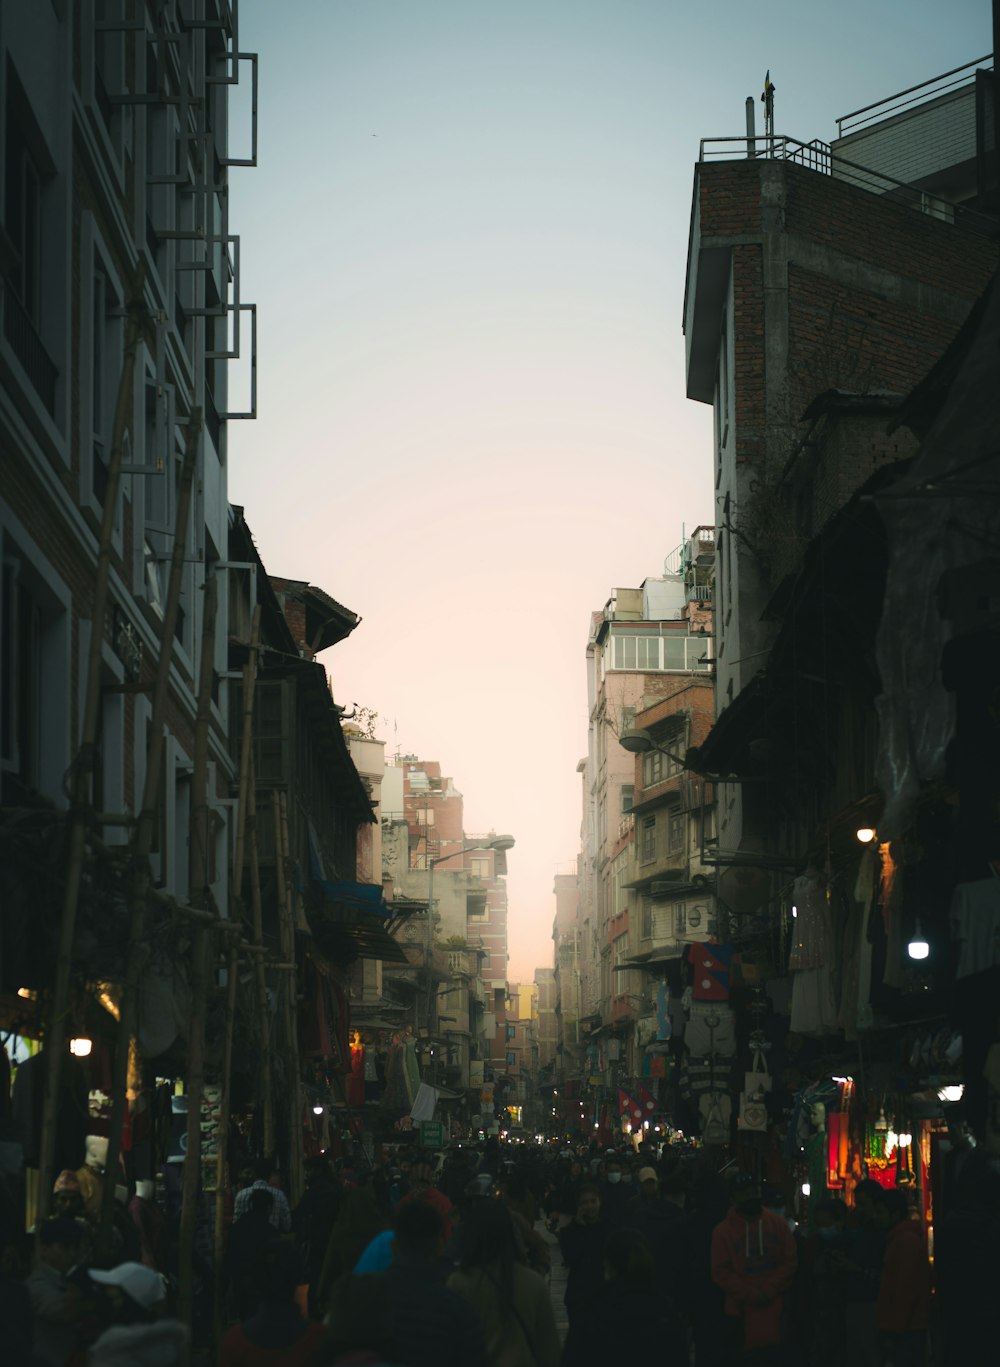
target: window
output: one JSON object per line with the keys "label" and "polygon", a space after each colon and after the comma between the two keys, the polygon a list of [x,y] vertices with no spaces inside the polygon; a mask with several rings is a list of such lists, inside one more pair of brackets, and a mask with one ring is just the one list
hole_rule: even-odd
{"label": "window", "polygon": [[678,937],[686,934],[687,927],[686,906],[684,902],[675,903],[673,909],[674,929],[675,933]]}
{"label": "window", "polygon": [[650,897],[646,896],[641,898],[640,905],[640,937],[643,939],[649,939],[652,935],[652,901]]}
{"label": "window", "polygon": [[488,916],[487,896],[485,892],[467,893],[466,902],[466,909],[467,919],[474,920],[485,920]]}
{"label": "window", "polygon": [[611,899],[610,916],[616,917],[622,914],[627,908],[628,892],[624,885],[628,870],[628,852],[626,848],[617,855],[612,864],[611,875]]}
{"label": "window", "polygon": [[256,686],[254,729],[255,769],[257,783],[282,782],[285,777],[286,724],[283,685],[276,682],[259,682]]}
{"label": "window", "polygon": [[[60,212],[46,192],[54,171],[45,142],[34,119],[31,106],[9,59],[7,69],[6,133],[3,146],[4,160],[5,228],[12,250],[12,260],[6,274],[3,324],[5,337],[27,378],[50,415],[54,415],[58,371],[44,344],[43,312],[47,262],[43,260],[43,225]],[[47,303],[50,311],[55,298],[50,293]]]}
{"label": "window", "polygon": [[645,787],[651,787],[671,777],[683,772],[683,766],[678,759],[672,758],[661,750],[655,750],[645,753],[643,760],[643,782]]}
{"label": "window", "polygon": [[8,108],[6,147],[6,226],[17,258],[7,274],[8,283],[20,302],[29,321],[37,328],[40,314],[41,198],[41,178],[12,109]]}
{"label": "window", "polygon": [[491,860],[487,857],[469,859],[469,871],[472,876],[489,882],[491,874]]}
{"label": "window", "polygon": [[640,863],[651,863],[656,857],[656,814],[643,818],[641,832]]}
{"label": "window", "polygon": [[708,642],[704,636],[689,636],[679,632],[665,631],[659,635],[613,635],[612,640],[612,656],[610,668],[618,670],[637,670],[645,672],[683,671],[692,672],[707,670],[712,666],[706,658]]}
{"label": "window", "polygon": [[634,804],[634,785],[630,784],[623,784],[620,791],[621,796],[620,805],[620,810],[623,815],[631,811]]}
{"label": "window", "polygon": [[686,817],[684,813],[670,815],[668,831],[668,847],[671,852],[683,850],[685,841],[685,833]]}
{"label": "window", "polygon": [[431,827],[435,825],[435,809],[422,808],[416,810],[415,815],[416,823],[421,826]]}
{"label": "window", "polygon": [[727,443],[729,427],[729,378],[727,316],[724,309],[721,319],[719,357],[717,377],[716,410],[715,408],[717,449],[721,452]]}

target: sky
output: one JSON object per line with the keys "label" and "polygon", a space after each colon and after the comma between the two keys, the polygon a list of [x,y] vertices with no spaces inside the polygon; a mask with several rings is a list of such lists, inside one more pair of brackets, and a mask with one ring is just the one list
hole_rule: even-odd
{"label": "sky", "polygon": [[[338,704],[373,708],[386,751],[438,760],[464,796],[466,831],[513,833],[508,876],[510,981],[552,964],[553,875],[574,869],[582,814],[578,761],[587,751],[585,655],[590,616],[618,588],[658,575],[685,530],[713,521],[711,410],[686,399],[682,310],[693,175],[701,138],[744,134],[746,96],[759,97],[767,69],[775,86],[775,130],[805,141],[836,136],[836,118],[991,51],[989,0],[742,1],[584,0],[240,0],[239,49],[259,53],[258,167],[230,171],[230,230],[241,235],[242,299],[258,304],[258,420],[229,424],[229,498],[243,506],[269,572],[314,583],[363,618],[352,637],[323,656]],[[249,66],[231,101],[231,156],[250,152]],[[246,364],[233,366],[230,409],[249,395]]]}

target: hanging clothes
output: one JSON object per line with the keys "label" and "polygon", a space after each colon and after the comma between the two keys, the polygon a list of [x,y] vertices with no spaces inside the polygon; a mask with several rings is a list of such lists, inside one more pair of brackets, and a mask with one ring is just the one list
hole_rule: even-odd
{"label": "hanging clothes", "polygon": [[404,1080],[410,1105],[414,1101],[421,1084],[420,1066],[417,1054],[417,1040],[409,1031],[403,1040],[403,1066]]}
{"label": "hanging clothes", "polygon": [[365,1045],[359,1042],[351,1044],[350,1051],[351,1064],[349,1076],[345,1079],[346,1087],[346,1099],[349,1106],[360,1106],[364,1104],[365,1096]]}

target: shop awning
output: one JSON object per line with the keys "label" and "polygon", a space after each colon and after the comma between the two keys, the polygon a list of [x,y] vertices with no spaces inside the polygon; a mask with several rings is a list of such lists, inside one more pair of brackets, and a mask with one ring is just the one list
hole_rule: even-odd
{"label": "shop awning", "polygon": [[403,948],[386,930],[387,914],[380,885],[346,882],[315,881],[311,884],[307,912],[309,923],[317,944],[325,956],[348,964],[359,958],[403,964],[410,963]]}

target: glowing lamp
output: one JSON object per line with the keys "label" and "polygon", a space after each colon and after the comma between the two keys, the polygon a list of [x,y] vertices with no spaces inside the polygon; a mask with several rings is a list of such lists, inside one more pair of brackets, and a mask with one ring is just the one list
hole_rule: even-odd
{"label": "glowing lamp", "polygon": [[322,1104],[315,1104],[312,1108],[313,1114],[317,1116],[321,1116],[324,1112],[324,1108]]}
{"label": "glowing lamp", "polygon": [[85,1037],[78,1037],[70,1039],[69,1046],[70,1051],[74,1056],[82,1058],[90,1055],[92,1051],[92,1039]]}
{"label": "glowing lamp", "polygon": [[809,1197],[811,1193],[811,1184],[808,1182],[803,1182],[800,1187],[800,1191],[803,1196]]}
{"label": "glowing lamp", "polygon": [[943,1101],[954,1103],[962,1100],[964,1093],[964,1084],[950,1084],[943,1087],[938,1090],[938,1098]]}
{"label": "glowing lamp", "polygon": [[856,837],[859,842],[863,844],[869,844],[875,839],[876,833],[874,829],[869,827],[863,827],[856,830]]}
{"label": "glowing lamp", "polygon": [[908,944],[907,949],[909,957],[915,960],[925,960],[929,955],[929,945],[924,937],[919,917],[915,926],[913,935]]}

